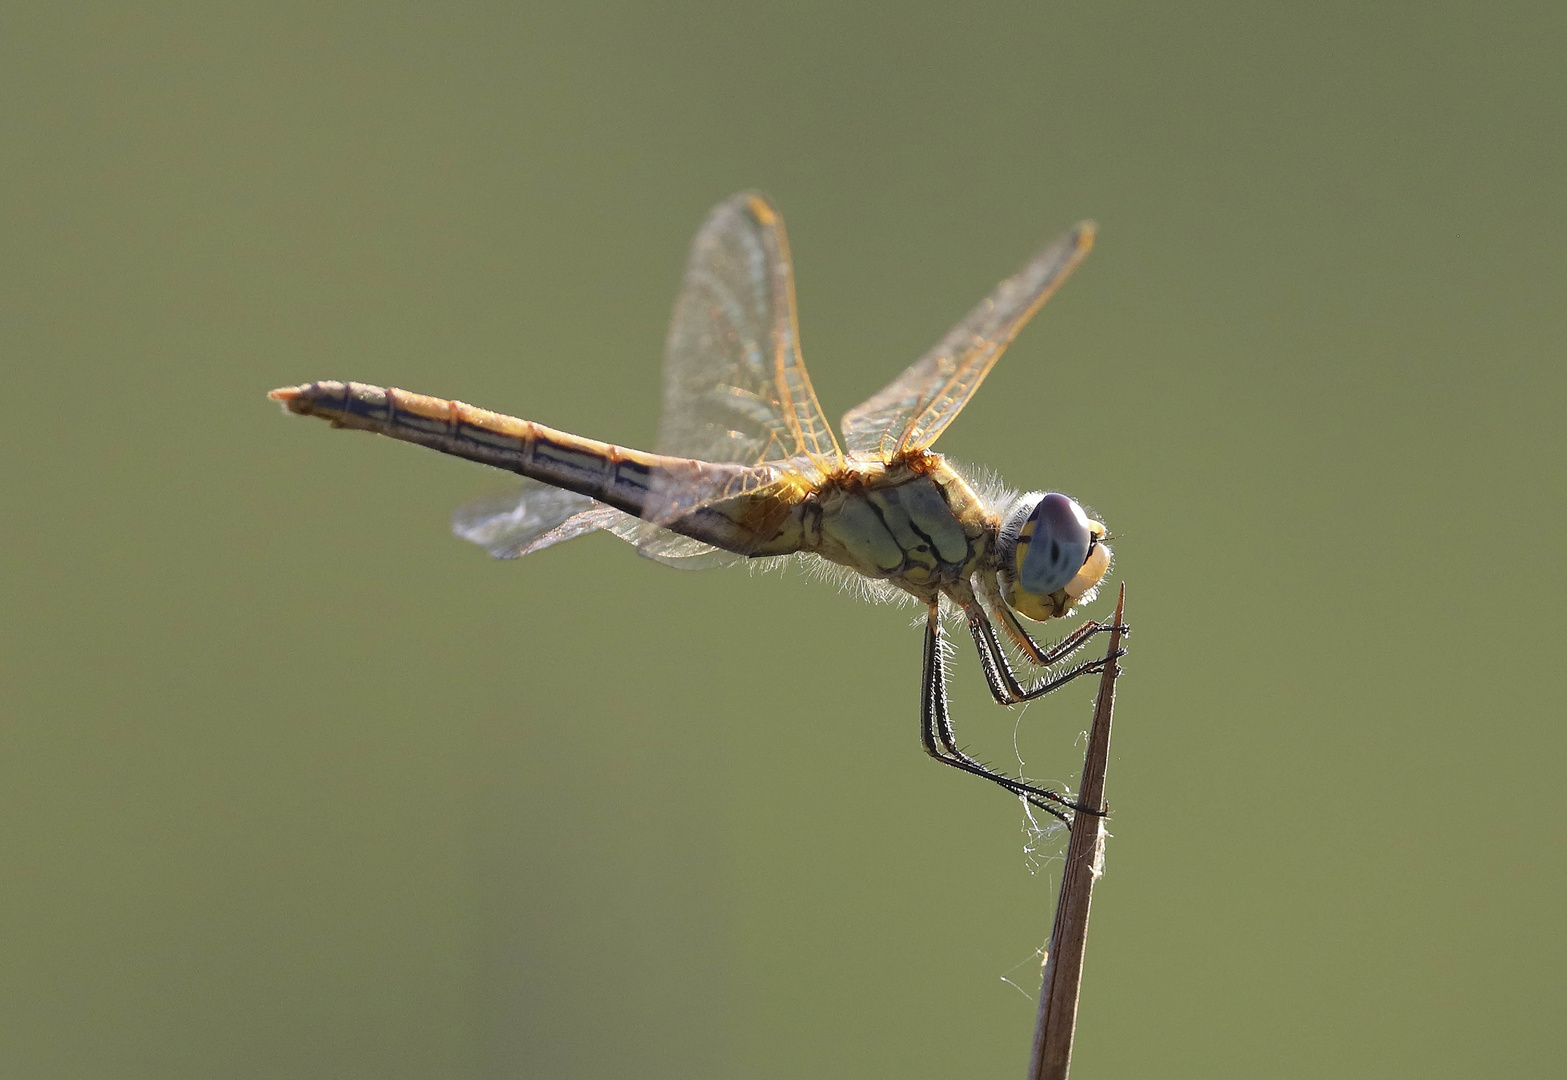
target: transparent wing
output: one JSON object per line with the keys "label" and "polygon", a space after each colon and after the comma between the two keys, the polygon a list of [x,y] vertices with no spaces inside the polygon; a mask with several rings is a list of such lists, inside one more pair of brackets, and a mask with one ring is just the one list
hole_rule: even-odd
{"label": "transparent wing", "polygon": [[640,555],[678,569],[697,570],[729,566],[746,561],[745,557],[678,534],[609,507],[601,508],[616,517],[612,523],[601,527],[634,546]]}
{"label": "transparent wing", "polygon": [[1041,251],[1016,274],[1003,281],[934,347],[875,395],[846,414],[842,424],[848,452],[890,458],[902,452],[922,450],[930,446],[966,404],[1006,347],[1091,249],[1094,237],[1094,224],[1085,221]]}
{"label": "transparent wing", "polygon": [[602,505],[589,497],[527,479],[520,488],[479,498],[455,510],[452,515],[452,531],[458,537],[477,544],[495,558],[516,558],[600,527],[593,519],[583,517]]}
{"label": "transparent wing", "polygon": [[[748,465],[804,458],[818,469],[831,468],[842,454],[817,400],[800,353],[791,260],[781,216],[763,195],[741,192],[713,208],[693,241],[666,342],[662,412],[656,452],[706,462]],[[759,469],[751,480],[725,475],[720,486],[693,469],[689,475],[668,477],[655,483],[650,518],[663,522],[714,498],[735,496],[774,480],[777,474]]]}
{"label": "transparent wing", "polygon": [[516,559],[592,531],[603,530],[631,544],[645,557],[681,569],[703,569],[741,562],[744,558],[648,523],[585,496],[526,479],[521,489],[479,498],[452,513],[453,534],[479,545],[495,558]]}
{"label": "transparent wing", "polygon": [[805,455],[836,463],[841,451],[820,408],[800,354],[791,259],[781,216],[766,198],[757,193],[740,193],[715,206],[694,238],[665,346],[663,408],[656,451],[667,455],[747,465]]}

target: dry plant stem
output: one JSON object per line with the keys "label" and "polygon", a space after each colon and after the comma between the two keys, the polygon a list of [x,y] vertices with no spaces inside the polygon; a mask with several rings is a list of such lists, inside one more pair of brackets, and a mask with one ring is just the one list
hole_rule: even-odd
{"label": "dry plant stem", "polygon": [[[1078,812],[1073,823],[1063,871],[1060,892],[1045,970],[1027,1080],[1066,1080],[1069,1070],[1092,889],[1102,869],[1106,833],[1103,818]],[[1119,673],[1117,654],[1121,644],[1125,588],[1122,584],[1095,709],[1078,796],[1079,805],[1105,809],[1104,788],[1113,713],[1115,681]]]}

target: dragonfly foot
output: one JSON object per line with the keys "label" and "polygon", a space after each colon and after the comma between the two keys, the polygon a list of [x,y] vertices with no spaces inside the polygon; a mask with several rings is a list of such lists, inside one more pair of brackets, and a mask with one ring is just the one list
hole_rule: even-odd
{"label": "dragonfly foot", "polygon": [[1126,655],[1127,649],[1121,648],[1103,659],[1088,662],[1082,665],[1078,672],[1082,674],[1098,674],[1103,672],[1112,660],[1117,660]]}

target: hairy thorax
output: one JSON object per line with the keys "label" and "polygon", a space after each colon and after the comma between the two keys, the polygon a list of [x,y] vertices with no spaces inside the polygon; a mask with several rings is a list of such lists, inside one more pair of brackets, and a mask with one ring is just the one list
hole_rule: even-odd
{"label": "hairy thorax", "polygon": [[939,454],[925,453],[901,458],[892,463],[850,458],[844,467],[826,476],[803,510],[803,549],[875,579],[887,580],[928,601],[945,589],[966,581],[988,555],[997,524],[995,516]]}

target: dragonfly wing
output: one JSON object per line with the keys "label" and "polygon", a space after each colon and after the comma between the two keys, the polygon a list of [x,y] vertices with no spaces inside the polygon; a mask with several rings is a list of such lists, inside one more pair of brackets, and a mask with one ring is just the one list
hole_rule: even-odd
{"label": "dragonfly wing", "polygon": [[481,497],[452,513],[453,533],[480,546],[497,559],[515,559],[593,531],[603,530],[635,546],[641,555],[680,569],[702,569],[740,562],[745,558],[663,529],[585,496],[529,480],[518,490]]}
{"label": "dragonfly wing", "polygon": [[1013,276],[1003,281],[934,347],[875,395],[846,414],[843,420],[845,443],[850,453],[877,455],[884,459],[929,447],[963,408],[1006,347],[1091,249],[1094,237],[1094,224],[1085,221],[1046,247]]}
{"label": "dragonfly wing", "polygon": [[636,547],[638,553],[647,558],[678,569],[696,570],[723,567],[745,561],[745,557],[684,536],[616,510],[606,507],[609,512],[617,516],[615,521],[604,527],[612,534]]}
{"label": "dragonfly wing", "polygon": [[[714,207],[693,241],[666,342],[662,412],[656,451],[664,455],[707,462],[747,465],[804,458],[823,470],[837,464],[842,454],[819,405],[801,356],[791,262],[782,217],[765,197],[755,193],[739,193]],[[719,483],[697,471],[655,479],[649,519],[662,523],[715,498],[731,497],[773,481],[777,475],[763,468],[749,485],[727,474]]]}
{"label": "dragonfly wing", "polygon": [[495,558],[516,558],[603,526],[586,517],[602,505],[590,497],[550,486],[537,481],[526,480],[520,489],[484,496],[460,507],[452,515],[452,530],[456,536],[479,545]]}

